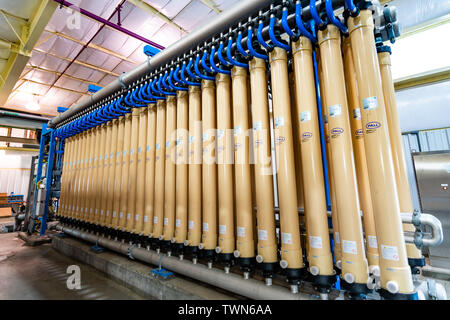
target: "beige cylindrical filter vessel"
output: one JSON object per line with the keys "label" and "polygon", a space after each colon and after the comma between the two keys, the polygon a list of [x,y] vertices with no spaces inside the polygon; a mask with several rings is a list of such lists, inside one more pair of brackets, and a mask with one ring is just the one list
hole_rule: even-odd
{"label": "beige cylindrical filter vessel", "polygon": [[362,121],[365,132],[364,136],[369,177],[380,258],[381,280],[381,287],[393,294],[411,294],[414,290],[411,273],[407,260],[406,249],[402,226],[395,176],[395,172],[389,140],[389,135],[380,72],[373,33],[374,25],[371,11],[363,9],[356,18],[349,18],[348,23],[358,85],[359,95],[362,107]]}
{"label": "beige cylindrical filter vessel", "polygon": [[118,130],[117,137],[117,141],[113,141],[113,143],[116,143],[115,168],[114,177],[115,175],[114,184],[114,190],[112,214],[111,227],[115,229],[118,227],[119,221],[120,204],[121,192],[122,173],[124,142],[125,122],[125,118],[126,117],[122,116],[117,119]]}
{"label": "beige cylindrical filter vessel", "polygon": [[217,170],[218,192],[218,222],[219,226],[218,245],[216,252],[220,253],[220,257],[226,266],[229,266],[235,248],[234,225],[233,179],[233,142],[232,123],[231,116],[232,112],[231,97],[231,80],[229,75],[218,73],[216,77],[217,122]]}
{"label": "beige cylindrical filter vessel", "polygon": [[76,219],[82,221],[84,210],[83,206],[86,193],[85,191],[86,181],[86,167],[87,163],[88,145],[88,130],[82,133],[83,137],[82,139],[80,167],[79,168],[79,189],[77,197],[76,214]]}
{"label": "beige cylindrical filter vessel", "polygon": [[109,214],[107,211],[109,192],[109,168],[111,161],[110,157],[112,134],[112,121],[108,121],[106,125],[106,130],[105,149],[103,155],[104,159],[103,164],[103,168],[102,173],[103,171],[102,186],[102,197],[100,213],[100,217],[99,224],[102,226],[106,226],[106,221]]}
{"label": "beige cylindrical filter vessel", "polygon": [[90,194],[89,199],[87,205],[88,210],[87,217],[86,221],[90,223],[94,223],[95,213],[96,189],[97,182],[96,180],[98,167],[99,141],[99,136],[98,132],[101,127],[95,127],[92,132],[94,140],[93,140],[92,163],[92,170],[90,174],[91,182],[89,194]]}
{"label": "beige cylindrical filter vessel", "polygon": [[69,137],[64,140],[64,147],[63,164],[61,178],[61,188],[59,204],[58,211],[59,216],[65,217],[66,206],[67,202],[68,186],[68,181],[70,169],[70,160],[72,153],[72,137]]}
{"label": "beige cylindrical filter vessel", "polygon": [[105,172],[108,176],[107,189],[107,201],[106,206],[105,221],[104,225],[107,227],[111,227],[112,220],[113,216],[112,217],[114,202],[114,198],[115,176],[116,154],[117,144],[116,142],[118,137],[118,121],[119,120],[115,119],[111,121],[112,123],[112,128],[111,139],[108,158],[108,166]]}
{"label": "beige cylindrical filter vessel", "polygon": [[342,49],[344,56],[344,68],[348,101],[349,113],[352,134],[352,138],[355,160],[356,172],[358,180],[358,190],[360,203],[363,214],[363,223],[366,241],[367,257],[369,265],[369,272],[379,276],[379,260],[378,249],[372,203],[366,159],[364,139],[364,132],[362,128],[360,104],[352,51],[349,37],[344,37],[342,44]]}
{"label": "beige cylindrical filter vessel", "polygon": [[309,271],[314,275],[329,276],[334,274],[333,265],[330,247],[326,201],[322,162],[320,139],[320,133],[318,123],[317,104],[314,84],[315,84],[311,41],[305,37],[300,37],[299,41],[292,43],[296,95],[302,99],[297,99],[295,115],[299,122],[298,133],[301,155],[301,167],[304,184],[304,199],[308,248]]}
{"label": "beige cylindrical filter vessel", "polygon": [[143,234],[148,237],[151,233],[153,228],[154,199],[155,175],[155,154],[156,132],[156,104],[150,104],[148,107],[148,114],[147,118],[148,122],[147,129],[147,136],[146,143],[147,141],[146,152],[146,164],[145,191],[145,202],[144,223],[144,227]]}
{"label": "beige cylindrical filter vessel", "polygon": [[153,238],[158,239],[162,234],[163,229],[164,207],[164,194],[165,186],[164,188],[165,178],[165,158],[166,112],[166,100],[158,100],[156,108],[156,134],[155,157],[155,169],[154,192],[154,205],[153,228],[151,235]]}
{"label": "beige cylindrical filter vessel", "polygon": [[297,190],[296,186],[294,154],[292,127],[291,110],[289,94],[289,89],[287,63],[287,55],[286,51],[277,47],[270,54],[271,78],[274,120],[275,128],[275,145],[277,169],[277,174],[278,194],[280,214],[281,256],[282,260],[280,263],[283,268],[286,268],[288,279],[294,281],[294,285],[298,281],[300,274],[299,269],[303,269],[304,265],[300,240],[300,229],[298,212],[297,207]]}
{"label": "beige cylindrical filter vessel", "polygon": [[[401,212],[412,213],[414,210],[412,202],[410,186],[409,184],[403,147],[402,141],[400,124],[391,70],[391,60],[389,52],[379,52],[378,54],[384,99],[388,124],[390,141],[397,187],[400,209]],[[412,264],[422,265],[423,261],[423,257],[421,251],[414,244],[406,243],[407,257]],[[411,224],[403,224],[403,230],[414,233],[416,228]]]}
{"label": "beige cylindrical filter vessel", "polygon": [[215,147],[216,139],[216,112],[215,89],[215,85],[214,81],[202,80],[202,137],[203,145],[202,184],[202,201],[203,205],[202,228],[202,242],[199,248],[206,251],[207,259],[211,259],[214,251],[217,245],[217,176],[216,153]]}
{"label": "beige cylindrical filter vessel", "polygon": [[79,162],[81,141],[81,137],[79,134],[74,136],[74,144],[75,142],[74,150],[74,154],[72,167],[71,178],[71,185],[72,185],[68,208],[68,215],[71,219],[75,219],[75,209],[76,199],[78,188],[78,170],[77,172]]}
{"label": "beige cylindrical filter vessel", "polygon": [[91,201],[93,197],[92,191],[94,182],[93,179],[93,173],[94,169],[93,166],[95,151],[95,129],[91,129],[89,135],[90,135],[89,148],[88,166],[87,177],[86,193],[86,197],[84,205],[85,209],[84,216],[84,221],[89,222],[90,214]]}
{"label": "beige cylindrical filter vessel", "polygon": [[266,277],[270,277],[274,271],[277,260],[277,244],[275,226],[273,180],[272,168],[269,111],[267,85],[267,69],[265,60],[254,58],[249,63],[251,91],[251,105],[253,124],[253,146],[255,158],[254,172],[256,197],[258,238],[257,253],[258,253],[257,260],[261,265]]}
{"label": "beige cylindrical filter vessel", "polygon": [[188,239],[186,243],[190,246],[192,250],[196,250],[196,247],[200,244],[201,238],[202,201],[202,124],[201,95],[200,87],[196,86],[189,86],[189,157],[188,180]]}
{"label": "beige cylindrical filter vessel", "polygon": [[249,268],[251,259],[255,257],[254,224],[252,197],[252,182],[249,152],[251,145],[249,134],[249,116],[248,95],[249,95],[247,83],[248,78],[247,69],[235,66],[232,70],[232,81],[233,113],[235,157],[235,181],[236,215],[236,249],[239,254],[241,267]]}
{"label": "beige cylindrical filter vessel", "polygon": [[175,163],[176,145],[176,120],[177,112],[176,110],[177,100],[176,96],[167,96],[166,109],[166,121],[165,156],[165,177],[164,208],[164,213],[163,240],[169,244],[174,236],[175,224],[175,206],[176,194],[175,196],[176,189],[175,185],[176,181],[176,167]]}
{"label": "beige cylindrical filter vessel", "polygon": [[333,25],[328,25],[325,30],[320,30],[318,34],[318,40],[320,48],[321,64],[324,76],[323,81],[330,138],[331,160],[333,168],[333,175],[335,186],[335,197],[338,211],[339,229],[342,252],[342,276],[350,291],[362,289],[369,279],[368,274],[368,268],[363,239],[362,226],[354,162],[352,151],[352,146],[350,126],[348,115],[348,107],[342,58],[341,53],[341,42],[339,29]]}
{"label": "beige cylindrical filter vessel", "polygon": [[118,230],[125,231],[127,220],[126,220],[128,200],[129,187],[128,182],[129,178],[130,158],[131,141],[132,121],[132,113],[125,114],[124,135],[124,141],[122,153],[122,162],[121,183],[120,192],[119,215]]}
{"label": "beige cylindrical filter vessel", "polygon": [[127,207],[126,222],[126,231],[129,232],[133,231],[135,221],[136,197],[137,168],[138,154],[139,115],[141,111],[140,108],[132,108],[131,133],[131,139],[129,157],[128,185]]}
{"label": "beige cylindrical filter vessel", "polygon": [[144,108],[140,108],[139,119],[139,129],[137,155],[138,156],[137,171],[136,192],[136,196],[135,223],[132,232],[140,235],[143,231],[144,216],[145,208],[145,191],[146,169],[146,155],[147,135],[148,115],[148,111],[147,107],[142,107]]}
{"label": "beige cylindrical filter vessel", "polygon": [[181,249],[187,237],[188,215],[188,162],[189,152],[188,154],[189,133],[188,92],[184,91],[177,91],[177,113],[176,154],[176,207],[175,230],[175,237],[174,241]]}

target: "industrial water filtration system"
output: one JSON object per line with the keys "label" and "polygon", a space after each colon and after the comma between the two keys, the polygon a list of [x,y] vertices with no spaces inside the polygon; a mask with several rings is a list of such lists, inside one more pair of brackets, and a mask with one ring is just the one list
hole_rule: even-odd
{"label": "industrial water filtration system", "polygon": [[[415,275],[424,263],[420,247],[442,242],[442,230],[439,220],[413,209],[406,172],[400,129],[390,68],[390,48],[383,43],[399,36],[395,9],[369,1],[282,1],[255,0],[243,1],[207,25],[192,33],[74,107],[50,121],[57,145],[64,148],[64,155],[58,215],[61,231],[146,262],[160,264],[165,268],[251,298],[270,299],[304,299],[298,285],[309,281],[324,300],[333,287],[346,291],[351,299],[363,299],[370,295],[390,299],[417,299],[422,296]],[[433,227],[431,238],[423,237],[422,228],[425,223]],[[279,279],[284,277],[291,290],[283,289]]]}

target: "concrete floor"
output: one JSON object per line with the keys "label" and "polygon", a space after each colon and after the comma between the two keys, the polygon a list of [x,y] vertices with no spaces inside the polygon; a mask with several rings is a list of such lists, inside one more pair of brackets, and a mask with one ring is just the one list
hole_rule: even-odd
{"label": "concrete floor", "polygon": [[[17,238],[17,233],[0,234],[0,300],[21,299],[39,300],[44,299],[67,300],[95,300],[118,299],[122,300],[137,299],[151,299],[151,297],[138,294],[120,284],[103,273],[87,265],[60,254],[48,244],[35,247],[25,246],[23,241]],[[66,281],[70,275],[65,272],[70,265],[79,265],[81,272],[81,290],[69,290]]]}

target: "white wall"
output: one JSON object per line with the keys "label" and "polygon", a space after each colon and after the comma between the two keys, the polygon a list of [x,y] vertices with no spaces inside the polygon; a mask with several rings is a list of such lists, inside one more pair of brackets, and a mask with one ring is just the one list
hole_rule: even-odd
{"label": "white wall", "polygon": [[14,194],[23,195],[25,200],[27,195],[32,156],[39,154],[36,152],[27,152],[3,150],[0,150],[0,193],[9,193],[14,192]]}

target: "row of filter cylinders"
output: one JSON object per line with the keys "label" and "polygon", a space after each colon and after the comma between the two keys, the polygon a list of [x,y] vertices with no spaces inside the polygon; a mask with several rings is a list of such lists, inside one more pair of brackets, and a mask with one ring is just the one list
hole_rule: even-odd
{"label": "row of filter cylinders", "polygon": [[[316,48],[305,36],[292,43],[292,53],[277,47],[270,52],[268,61],[256,58],[249,60],[249,69],[234,66],[230,75],[217,74],[215,81],[203,80],[200,87],[190,86],[188,92],[180,91],[146,107],[133,108],[131,113],[65,140],[59,216],[200,249],[257,260],[261,264],[279,264],[288,271],[302,269],[307,259],[310,273],[315,276],[331,276],[335,274],[330,244],[330,235],[334,238],[335,265],[342,269],[342,277],[348,285],[361,284],[372,286],[373,276],[381,278],[381,287],[393,293],[411,293],[413,289],[407,258],[421,258],[420,251],[404,242],[399,210],[413,212],[406,175],[388,52],[376,53],[371,12],[364,9],[358,17],[349,19],[350,36],[341,38],[339,30],[332,25],[318,32],[318,44]],[[322,156],[326,157],[331,199],[333,234],[329,234]],[[276,160],[276,185],[278,198],[280,231],[277,237],[274,207],[274,182],[272,160]],[[302,250],[298,206],[305,208],[306,241]],[[313,56],[317,56],[320,91],[316,94]],[[320,126],[325,130],[325,155],[321,152]],[[320,92],[322,104],[318,108],[316,97]],[[323,114],[323,124],[319,123],[319,108]],[[272,142],[276,158],[271,158]],[[269,113],[269,99],[274,113]]]}

